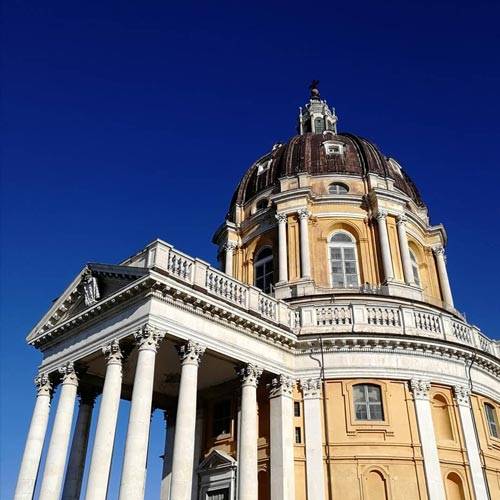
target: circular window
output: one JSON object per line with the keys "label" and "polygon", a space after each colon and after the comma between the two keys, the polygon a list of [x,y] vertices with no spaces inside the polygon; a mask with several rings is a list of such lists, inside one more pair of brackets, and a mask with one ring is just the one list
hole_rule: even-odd
{"label": "circular window", "polygon": [[329,186],[329,193],[331,194],[335,194],[339,195],[340,194],[346,194],[350,191],[347,185],[340,183],[334,183]]}

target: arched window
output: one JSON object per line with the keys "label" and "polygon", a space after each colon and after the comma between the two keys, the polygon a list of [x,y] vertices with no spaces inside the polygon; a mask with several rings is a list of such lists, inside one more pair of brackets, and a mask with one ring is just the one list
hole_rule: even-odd
{"label": "arched window", "polygon": [[341,194],[347,194],[349,190],[348,186],[344,184],[340,183],[334,183],[329,185],[329,193],[338,195]]}
{"label": "arched window", "polygon": [[487,420],[490,434],[496,438],[500,438],[498,421],[497,418],[495,407],[489,403],[485,403],[484,406]]}
{"label": "arched window", "polygon": [[348,233],[344,231],[340,231],[333,234],[330,240],[329,246],[332,284],[332,288],[350,288],[359,286],[356,244],[354,238]]}
{"label": "arched window", "polygon": [[268,200],[265,198],[258,200],[256,204],[256,209],[257,211],[260,210],[267,208],[268,204]]}
{"label": "arched window", "polygon": [[271,291],[271,287],[273,283],[273,258],[272,249],[269,247],[265,247],[258,252],[254,262],[254,274],[255,278],[254,283],[256,287],[260,288],[263,292],[268,293]]}
{"label": "arched window", "polygon": [[321,134],[325,130],[324,119],[320,117],[316,118],[315,117],[314,123],[315,133],[317,134]]}
{"label": "arched window", "polygon": [[415,255],[413,251],[410,249],[410,258],[412,269],[413,279],[415,284],[420,287],[421,285],[420,277],[419,272],[419,266]]}
{"label": "arched window", "polygon": [[355,414],[356,420],[384,420],[384,415],[383,411],[381,390],[380,386],[373,384],[358,384],[353,386],[353,395]]}

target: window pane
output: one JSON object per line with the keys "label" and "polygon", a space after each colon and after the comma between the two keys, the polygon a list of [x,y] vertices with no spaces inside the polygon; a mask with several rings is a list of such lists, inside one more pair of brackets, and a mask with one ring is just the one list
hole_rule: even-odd
{"label": "window pane", "polygon": [[496,418],[496,413],[495,409],[492,405],[488,404],[485,404],[485,407],[486,415],[489,427],[490,433],[492,436],[498,438],[499,436],[497,419]]}
{"label": "window pane", "polygon": [[354,388],[353,395],[354,393],[354,399],[355,403],[364,402],[365,398],[364,385],[355,385]]}
{"label": "window pane", "polygon": [[348,274],[356,274],[356,269],[355,262],[350,261],[346,261],[348,262],[345,262],[345,273]]}
{"label": "window pane", "polygon": [[333,275],[332,279],[333,287],[338,288],[344,288],[344,280],[342,275]]}
{"label": "window pane", "polygon": [[347,260],[354,261],[355,259],[355,255],[354,248],[345,248],[343,249],[344,255],[344,259]]}
{"label": "window pane", "polygon": [[372,385],[368,385],[368,401],[371,402],[376,402],[380,403],[381,397],[380,388],[376,386]]}
{"label": "window pane", "polygon": [[376,403],[378,404],[370,404],[370,420],[383,420],[383,416],[382,407],[380,403]]}
{"label": "window pane", "polygon": [[341,249],[337,247],[338,248],[331,248],[331,256],[332,260],[341,260],[342,258],[342,254]]}
{"label": "window pane", "polygon": [[344,233],[335,233],[331,239],[332,242],[339,242],[352,243],[353,240],[352,239],[348,234]]}
{"label": "window pane", "polygon": [[367,413],[367,409],[366,405],[362,404],[356,404],[355,407],[356,419],[359,420],[367,420],[368,416]]}
{"label": "window pane", "polygon": [[295,443],[299,444],[302,442],[301,433],[301,428],[299,427],[295,427]]}
{"label": "window pane", "polygon": [[357,275],[348,275],[347,277],[346,275],[346,280],[348,287],[354,287],[358,286],[358,284]]}
{"label": "window pane", "polygon": [[300,403],[298,402],[294,402],[294,416],[296,417],[300,417]]}

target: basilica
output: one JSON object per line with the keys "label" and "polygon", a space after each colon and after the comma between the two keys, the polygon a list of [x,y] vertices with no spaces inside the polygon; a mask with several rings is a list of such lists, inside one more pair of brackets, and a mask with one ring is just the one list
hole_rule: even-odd
{"label": "basilica", "polygon": [[[500,342],[491,339],[456,310],[445,258],[446,228],[430,223],[428,208],[403,166],[362,136],[338,131],[338,116],[312,83],[308,102],[299,110],[297,134],[285,143],[277,143],[249,167],[234,192],[226,216],[213,235],[219,265],[215,267],[158,239],[119,263],[82,263],[82,269],[29,334],[26,342],[40,351],[42,360],[35,380],[36,396],[15,492],[15,500],[32,500],[36,487],[41,500],[106,500],[120,403],[130,401],[119,489],[119,500],[143,500],[146,482],[151,413],[165,414],[164,451],[160,500],[500,500]],[[89,447],[92,418],[97,424]],[[58,391],[58,403],[51,409],[51,398]],[[49,413],[54,412],[52,429],[48,429]],[[43,452],[46,456],[44,469],[40,467]]]}

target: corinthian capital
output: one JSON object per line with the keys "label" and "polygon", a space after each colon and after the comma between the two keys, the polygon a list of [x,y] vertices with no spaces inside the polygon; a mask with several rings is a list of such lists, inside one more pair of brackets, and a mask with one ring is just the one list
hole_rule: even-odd
{"label": "corinthian capital", "polygon": [[300,380],[300,385],[304,395],[304,399],[312,399],[319,398],[321,394],[321,378],[305,378]]}
{"label": "corinthian capital", "polygon": [[38,396],[47,396],[51,397],[53,392],[53,388],[47,373],[39,373],[34,380]]}
{"label": "corinthian capital", "polygon": [[414,399],[427,399],[428,397],[431,386],[430,380],[426,379],[419,379],[415,378],[410,381],[410,386],[414,396]]}
{"label": "corinthian capital", "polygon": [[139,350],[152,350],[157,351],[160,343],[164,337],[164,333],[159,331],[155,328],[147,324],[134,333],[134,337]]}
{"label": "corinthian capital", "polygon": [[58,370],[62,377],[62,384],[69,384],[78,385],[78,378],[74,366],[73,362],[68,362],[62,366],[58,368]]}
{"label": "corinthian capital", "polygon": [[274,215],[279,224],[283,224],[287,223],[287,214],[283,213],[278,213]]}
{"label": "corinthian capital", "polygon": [[200,344],[189,340],[184,344],[177,346],[177,350],[182,364],[194,364],[199,365],[206,348]]}
{"label": "corinthian capital", "polygon": [[403,214],[401,214],[396,217],[397,225],[405,225],[403,224],[407,221],[407,217]]}
{"label": "corinthian capital", "polygon": [[434,246],[432,250],[436,256],[445,256],[445,251],[443,246],[436,246],[435,248]]}
{"label": "corinthian capital", "polygon": [[272,398],[282,396],[292,397],[293,393],[293,388],[296,382],[291,378],[284,375],[280,375],[277,377],[273,378],[270,384],[268,384],[269,393],[269,397]]}
{"label": "corinthian capital", "polygon": [[241,380],[242,385],[251,385],[255,387],[257,386],[260,377],[263,371],[259,366],[253,364],[249,364],[243,367],[236,368],[236,371]]}
{"label": "corinthian capital", "polygon": [[300,220],[301,219],[308,219],[310,215],[309,210],[308,212],[307,208],[301,208],[297,210],[297,214]]}
{"label": "corinthian capital", "polygon": [[458,405],[469,406],[470,406],[470,391],[469,387],[462,385],[455,385],[454,388],[454,394]]}
{"label": "corinthian capital", "polygon": [[116,364],[121,365],[123,357],[122,352],[120,348],[119,342],[116,338],[110,342],[104,346],[103,345],[102,351],[106,358],[107,364]]}
{"label": "corinthian capital", "polygon": [[375,217],[377,220],[381,221],[385,221],[385,220],[387,217],[388,213],[387,211],[383,209],[379,209],[376,214]]}
{"label": "corinthian capital", "polygon": [[232,252],[237,248],[237,244],[235,242],[227,241],[223,246],[223,250],[227,252],[227,251]]}

